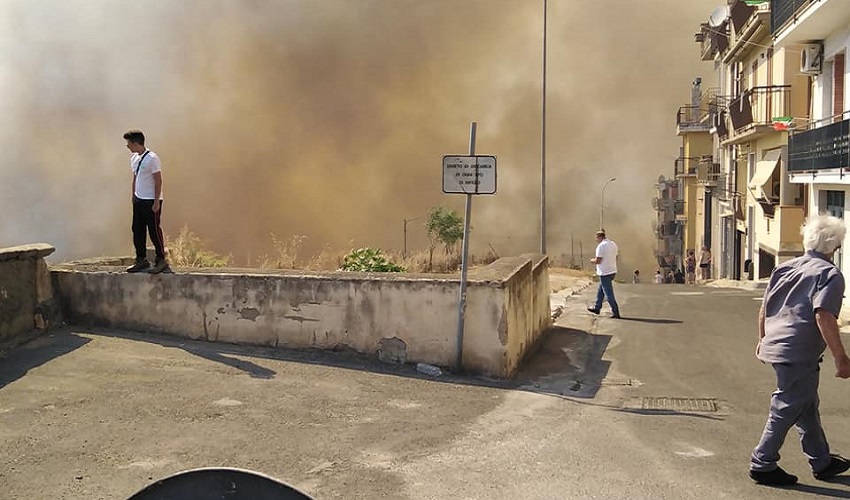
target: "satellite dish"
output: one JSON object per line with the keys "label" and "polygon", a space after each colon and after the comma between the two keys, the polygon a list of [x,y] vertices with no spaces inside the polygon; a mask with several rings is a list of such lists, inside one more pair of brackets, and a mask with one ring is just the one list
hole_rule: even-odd
{"label": "satellite dish", "polygon": [[729,15],[729,11],[728,6],[724,5],[716,8],[712,13],[709,18],[708,22],[711,28],[719,28],[725,21]]}

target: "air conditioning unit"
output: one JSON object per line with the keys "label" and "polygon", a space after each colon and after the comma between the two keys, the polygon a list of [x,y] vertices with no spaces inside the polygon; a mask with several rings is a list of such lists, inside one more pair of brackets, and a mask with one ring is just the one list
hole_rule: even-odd
{"label": "air conditioning unit", "polygon": [[823,53],[824,47],[822,43],[809,43],[802,47],[800,69],[802,73],[807,74],[816,75],[821,73],[823,68]]}

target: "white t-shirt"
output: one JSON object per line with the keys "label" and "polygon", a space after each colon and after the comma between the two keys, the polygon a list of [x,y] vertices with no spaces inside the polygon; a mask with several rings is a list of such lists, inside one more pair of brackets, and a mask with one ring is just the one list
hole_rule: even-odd
{"label": "white t-shirt", "polygon": [[[136,175],[135,182],[134,193],[137,198],[147,200],[153,200],[155,197],[155,183],[153,174],[157,172],[161,172],[161,163],[159,158],[153,151],[147,150],[144,154],[133,153],[130,158],[130,163],[131,171]],[[160,200],[164,199],[162,191],[160,194]],[[141,158],[141,166],[139,164]]]}
{"label": "white t-shirt", "polygon": [[602,257],[602,262],[596,265],[596,271],[597,275],[602,276],[617,273],[617,265],[616,260],[618,253],[617,245],[612,241],[608,239],[604,239],[597,245],[595,256],[598,257]]}

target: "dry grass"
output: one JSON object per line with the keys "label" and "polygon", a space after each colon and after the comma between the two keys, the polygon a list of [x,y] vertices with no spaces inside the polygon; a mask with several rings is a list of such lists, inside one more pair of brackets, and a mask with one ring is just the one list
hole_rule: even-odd
{"label": "dry grass", "polygon": [[[293,235],[287,238],[280,238],[271,233],[272,253],[259,256],[257,267],[264,269],[296,269],[318,271],[334,271],[339,270],[348,251],[335,250],[327,246],[319,252],[309,256],[304,254],[303,248],[307,237],[303,235]],[[184,226],[177,237],[172,241],[166,236],[169,258],[172,264],[178,267],[226,267],[232,264],[232,255],[222,256],[209,250],[204,240]],[[438,248],[431,257],[427,249],[410,253],[404,259],[400,252],[385,252],[386,257],[393,263],[402,266],[410,273],[455,273],[460,271],[461,259],[459,252],[447,253]],[[470,255],[470,267],[489,264],[499,258],[494,252],[490,251],[483,256]]]}
{"label": "dry grass", "polygon": [[172,265],[179,267],[226,267],[232,262],[232,255],[223,256],[211,251],[207,247],[207,243],[190,230],[185,224],[176,238],[172,240],[165,234],[167,254],[169,260]]}

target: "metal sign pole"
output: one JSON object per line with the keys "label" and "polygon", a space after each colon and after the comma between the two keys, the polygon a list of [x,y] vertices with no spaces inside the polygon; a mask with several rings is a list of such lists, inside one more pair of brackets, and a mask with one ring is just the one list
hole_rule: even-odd
{"label": "metal sign pole", "polygon": [[[455,366],[458,373],[462,368],[464,325],[468,261],[469,239],[472,198],[472,194],[466,193],[465,218],[462,248],[461,277],[460,280],[460,294],[458,310],[457,356]],[[477,123],[471,121],[470,131],[469,156],[475,155],[475,148]]]}

